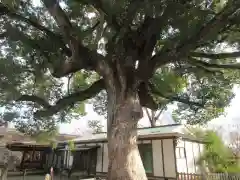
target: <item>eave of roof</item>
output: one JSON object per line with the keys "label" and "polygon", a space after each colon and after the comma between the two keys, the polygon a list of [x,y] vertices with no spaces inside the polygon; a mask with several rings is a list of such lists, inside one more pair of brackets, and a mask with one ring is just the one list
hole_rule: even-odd
{"label": "eave of roof", "polygon": [[[184,125],[178,124],[172,124],[174,125],[156,126],[158,127],[148,128],[142,128],[138,129],[138,139],[142,139],[169,138],[175,138],[173,137],[179,138],[183,138],[192,141],[196,141],[200,142],[202,141],[191,136],[187,135],[183,133]],[[105,132],[101,133],[99,133],[81,137],[79,138],[73,139],[73,140],[76,144],[85,143],[92,143],[107,142],[107,133]],[[65,141],[61,141],[63,142],[58,142],[61,144],[68,143]]]}

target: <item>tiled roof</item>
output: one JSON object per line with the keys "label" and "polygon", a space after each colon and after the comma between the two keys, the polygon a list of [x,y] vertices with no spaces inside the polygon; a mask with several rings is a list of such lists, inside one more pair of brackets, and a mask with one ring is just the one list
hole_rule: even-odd
{"label": "tiled roof", "polygon": [[2,144],[11,143],[20,143],[27,142],[31,143],[35,142],[31,137],[26,135],[22,133],[17,131],[16,129],[10,128],[5,128],[1,127],[0,129],[0,133],[2,137],[1,137],[0,141]]}
{"label": "tiled roof", "polygon": [[57,135],[55,139],[57,140],[55,141],[65,141],[74,139],[78,137],[77,135],[65,134],[61,134]]}
{"label": "tiled roof", "polygon": [[[141,137],[155,135],[160,135],[158,136],[164,135],[168,135],[179,134],[179,135],[183,134],[183,132],[184,126],[179,124],[174,124],[172,125],[160,126],[152,128],[142,128],[138,129],[138,136]],[[106,140],[107,138],[107,133],[105,132],[103,133],[91,134],[74,139],[73,141],[77,142],[84,141],[88,141]]]}
{"label": "tiled roof", "polygon": [[[13,128],[0,127],[0,143],[3,144],[11,144],[15,143],[30,144],[38,144],[33,138],[22,133]],[[55,137],[56,142],[57,141],[67,141],[73,139],[77,137],[76,135],[64,134],[60,134]],[[45,143],[41,143],[39,144],[43,144]]]}

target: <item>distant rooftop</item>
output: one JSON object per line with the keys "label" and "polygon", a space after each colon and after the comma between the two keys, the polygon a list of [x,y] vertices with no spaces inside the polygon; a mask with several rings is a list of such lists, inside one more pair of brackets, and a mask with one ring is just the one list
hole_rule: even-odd
{"label": "distant rooftop", "polygon": [[[35,139],[32,137],[20,132],[16,129],[14,128],[10,128],[2,126],[0,126],[0,144],[14,144],[18,143],[25,144],[35,144],[37,143]],[[55,141],[68,141],[76,138],[79,136],[68,134],[59,134],[55,137]]]}

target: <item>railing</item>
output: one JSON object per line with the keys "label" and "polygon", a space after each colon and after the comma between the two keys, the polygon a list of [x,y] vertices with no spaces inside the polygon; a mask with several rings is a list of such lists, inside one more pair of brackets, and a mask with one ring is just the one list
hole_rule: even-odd
{"label": "railing", "polygon": [[238,174],[233,174],[217,173],[210,173],[206,175],[195,174],[179,173],[178,174],[177,180],[240,180],[240,173]]}

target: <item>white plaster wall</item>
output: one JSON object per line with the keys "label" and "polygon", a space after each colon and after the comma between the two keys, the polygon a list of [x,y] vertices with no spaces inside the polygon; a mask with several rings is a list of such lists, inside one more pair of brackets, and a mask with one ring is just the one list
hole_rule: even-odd
{"label": "white plaster wall", "polygon": [[102,167],[103,161],[102,157],[103,159],[103,143],[99,144],[98,145],[100,146],[97,151],[97,161],[96,168],[96,172],[102,172]]}
{"label": "white plaster wall", "polygon": [[59,168],[61,167],[61,162],[62,156],[57,156],[56,167]]}
{"label": "white plaster wall", "polygon": [[71,154],[70,153],[69,158],[68,167],[72,167],[73,163],[73,155]]}
{"label": "white plaster wall", "polygon": [[108,170],[108,147],[107,143],[104,143],[103,146],[102,150],[103,148],[103,172],[107,172]]}
{"label": "white plaster wall", "polygon": [[73,162],[73,153],[72,155],[71,151],[68,151],[66,154],[67,157],[66,160],[67,158],[66,167],[70,168],[72,166]]}
{"label": "white plaster wall", "polygon": [[174,177],[174,179],[177,175],[176,172],[175,157],[174,152],[175,154],[173,139],[164,139],[162,140],[163,142],[163,149],[164,165],[165,177]]}
{"label": "white plaster wall", "polygon": [[186,141],[188,140],[182,140],[181,142],[180,140],[177,146],[178,147],[184,147],[186,152],[186,158],[184,159],[176,159],[177,163],[177,170],[178,172],[187,173],[200,173],[200,170],[197,163],[201,153],[203,150],[204,145],[196,142]]}
{"label": "white plaster wall", "polygon": [[200,154],[201,155],[203,153],[204,149],[204,144],[199,144]]}
{"label": "white plaster wall", "polygon": [[164,176],[163,171],[162,150],[162,140],[154,140],[152,141],[153,157],[153,164],[154,176]]}
{"label": "white plaster wall", "polygon": [[[184,158],[178,159],[176,155],[177,170],[177,172],[182,172],[187,173],[187,163],[186,165],[187,161],[186,163],[186,158]],[[184,147],[184,141],[180,140],[179,139],[177,146],[178,147]]]}
{"label": "white plaster wall", "polygon": [[200,147],[199,146],[200,144],[196,142],[194,142],[192,143],[193,149],[193,153],[195,168],[195,173],[199,174],[200,173],[200,169],[198,163],[200,156]]}
{"label": "white plaster wall", "polygon": [[195,173],[195,168],[194,159],[192,142],[185,141],[186,156],[187,162],[188,173]]}
{"label": "white plaster wall", "polygon": [[151,140],[141,140],[143,141],[138,141],[138,144],[150,144],[151,142]]}

